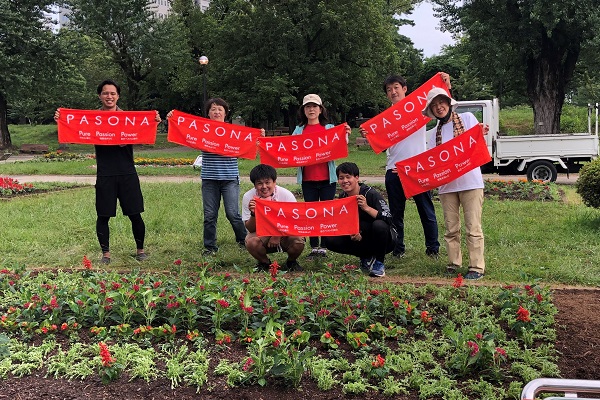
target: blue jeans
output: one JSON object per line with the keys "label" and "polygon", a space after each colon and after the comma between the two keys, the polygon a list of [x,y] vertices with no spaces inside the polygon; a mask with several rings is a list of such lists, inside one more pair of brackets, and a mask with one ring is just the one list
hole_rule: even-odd
{"label": "blue jeans", "polygon": [[[336,190],[336,183],[331,183],[328,181],[306,181],[302,182],[302,190],[304,201],[307,202],[328,200],[332,200],[335,198]],[[319,247],[319,237],[310,237],[309,241],[311,248],[315,248]]]}
{"label": "blue jeans", "polygon": [[[397,238],[394,253],[402,253],[405,251],[404,234],[404,215],[406,202],[406,198],[398,175],[387,169],[385,177],[385,184],[389,202],[390,210],[392,214],[394,223],[397,229]],[[440,245],[438,238],[438,229],[436,216],[431,193],[429,191],[413,196],[419,214],[425,237],[426,252],[431,253],[438,253]]]}
{"label": "blue jeans", "polygon": [[247,231],[241,217],[239,210],[239,180],[202,180],[202,181],[202,190],[204,221],[204,245],[205,249],[214,251],[218,250],[217,241],[217,221],[222,195],[226,216],[230,223],[234,231],[237,242],[244,242]]}

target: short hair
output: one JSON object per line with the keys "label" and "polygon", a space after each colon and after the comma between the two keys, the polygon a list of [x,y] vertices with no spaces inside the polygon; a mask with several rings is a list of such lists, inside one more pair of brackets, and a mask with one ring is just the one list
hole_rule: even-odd
{"label": "short hair", "polygon": [[250,172],[250,180],[254,185],[256,181],[266,179],[271,179],[275,182],[277,178],[277,174],[276,170],[272,166],[264,164],[259,164],[253,168]]}
{"label": "short hair", "polygon": [[229,106],[227,102],[221,98],[212,98],[208,100],[207,100],[205,104],[205,115],[208,116],[208,113],[212,105],[215,104],[223,107],[225,111],[225,116],[226,118],[229,113]]}
{"label": "short hair", "polygon": [[107,80],[102,81],[98,86],[97,89],[97,93],[99,96],[102,92],[104,86],[107,85],[111,85],[115,86],[118,95],[120,95],[120,88],[118,84],[112,80],[107,79]]}
{"label": "short hair", "polygon": [[383,87],[383,91],[387,93],[387,86],[391,84],[398,83],[403,87],[407,87],[406,79],[403,77],[399,75],[390,75],[384,80]]}
{"label": "short hair", "polygon": [[339,178],[340,173],[347,174],[349,174],[355,177],[359,177],[359,169],[357,165],[355,163],[351,162],[344,162],[339,165],[336,169],[336,174]]}

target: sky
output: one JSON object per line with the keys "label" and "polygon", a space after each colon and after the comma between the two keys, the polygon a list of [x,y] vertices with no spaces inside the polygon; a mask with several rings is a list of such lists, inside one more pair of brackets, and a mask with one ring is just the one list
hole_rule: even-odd
{"label": "sky", "polygon": [[399,32],[412,40],[416,48],[423,50],[424,57],[430,57],[439,54],[442,46],[455,43],[449,32],[440,32],[438,20],[433,14],[432,5],[427,2],[423,2],[415,8],[414,12],[410,15],[402,15],[402,18],[413,20],[416,26],[404,26],[400,28]]}

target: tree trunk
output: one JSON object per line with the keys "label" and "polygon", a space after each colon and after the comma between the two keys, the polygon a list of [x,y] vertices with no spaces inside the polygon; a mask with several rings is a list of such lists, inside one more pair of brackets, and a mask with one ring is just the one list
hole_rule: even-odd
{"label": "tree trunk", "polygon": [[7,149],[12,147],[12,142],[10,134],[8,127],[7,118],[7,102],[6,98],[0,90],[0,149]]}
{"label": "tree trunk", "polygon": [[567,47],[559,47],[556,40],[545,38],[541,46],[539,55],[529,57],[527,61],[527,90],[534,112],[534,134],[560,134],[560,118],[565,98],[565,88],[572,77],[580,50],[580,46],[575,43]]}

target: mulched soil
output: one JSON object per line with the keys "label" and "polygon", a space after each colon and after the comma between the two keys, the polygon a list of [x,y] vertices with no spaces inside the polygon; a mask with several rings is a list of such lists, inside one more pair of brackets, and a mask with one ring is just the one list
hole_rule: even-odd
{"label": "mulched soil", "polygon": [[[372,394],[353,396],[344,395],[339,389],[326,392],[320,391],[312,380],[304,380],[300,389],[268,386],[263,388],[258,386],[229,388],[221,377],[213,377],[209,382],[213,390],[204,389],[198,394],[194,388],[182,387],[172,391],[169,380],[161,379],[148,383],[140,381],[127,382],[126,374],[112,384],[104,385],[97,377],[79,381],[69,381],[61,379],[44,378],[44,371],[21,379],[12,377],[5,380],[0,380],[0,399],[23,400],[36,399],[58,400],[83,399],[95,400],[106,399],[151,400],[173,399],[186,400],[196,399],[213,400],[237,399],[246,400],[281,400],[294,399],[327,400],[353,398],[364,400],[377,399],[390,399],[382,395]],[[599,379],[600,370],[600,291],[595,289],[573,288],[554,289],[554,301],[559,311],[556,317],[557,337],[556,347],[559,353],[558,364],[563,378],[580,379]],[[398,400],[418,400],[417,395],[394,398]],[[234,358],[236,354],[227,354],[229,359]],[[235,353],[236,349],[232,347],[231,352]]]}

